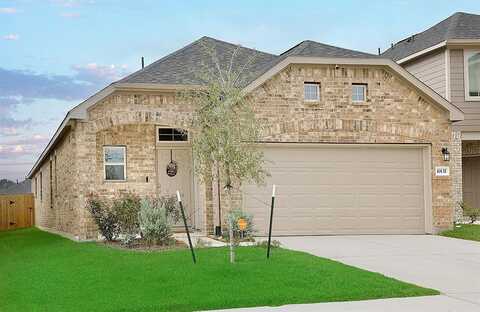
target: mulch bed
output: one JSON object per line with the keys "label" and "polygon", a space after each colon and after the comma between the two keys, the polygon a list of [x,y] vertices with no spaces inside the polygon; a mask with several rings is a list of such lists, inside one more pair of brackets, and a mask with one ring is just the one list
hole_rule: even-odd
{"label": "mulch bed", "polygon": [[[228,238],[210,235],[206,236],[208,237],[215,240],[225,243],[229,243],[231,241]],[[252,237],[248,238],[244,238],[239,240],[240,243],[245,242],[255,242],[256,240]]]}
{"label": "mulch bed", "polygon": [[176,240],[172,240],[171,244],[163,245],[149,245],[145,240],[139,239],[136,240],[129,246],[124,245],[121,241],[105,241],[98,243],[106,246],[118,249],[138,251],[163,251],[168,250],[185,249],[189,246],[182,241]]}

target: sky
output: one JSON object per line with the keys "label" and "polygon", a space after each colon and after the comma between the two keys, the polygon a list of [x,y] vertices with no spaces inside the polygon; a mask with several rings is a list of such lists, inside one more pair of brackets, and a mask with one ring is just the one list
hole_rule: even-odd
{"label": "sky", "polygon": [[428,1],[388,0],[287,1],[213,1],[83,0],[0,0],[0,178],[23,180],[63,119],[68,110],[110,83],[140,68],[142,55],[147,65],[203,36],[208,36],[264,51],[278,54],[306,39],[352,49],[375,53],[410,35],[420,32],[459,11],[480,14],[480,0],[444,0]]}

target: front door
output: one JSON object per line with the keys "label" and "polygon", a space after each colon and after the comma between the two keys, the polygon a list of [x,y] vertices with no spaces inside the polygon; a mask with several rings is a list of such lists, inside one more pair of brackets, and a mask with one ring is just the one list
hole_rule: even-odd
{"label": "front door", "polygon": [[[158,193],[162,196],[175,196],[177,190],[180,192],[186,215],[188,224],[191,226],[195,223],[194,216],[192,187],[193,183],[192,152],[191,147],[185,146],[162,146],[157,148],[158,170]],[[176,164],[176,170],[174,169],[175,165],[168,165],[170,164]],[[182,221],[180,221],[178,225],[182,225]]]}

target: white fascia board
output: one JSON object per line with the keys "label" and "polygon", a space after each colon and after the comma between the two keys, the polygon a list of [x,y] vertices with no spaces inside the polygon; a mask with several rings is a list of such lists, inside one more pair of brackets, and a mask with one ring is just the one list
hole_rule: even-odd
{"label": "white fascia board", "polygon": [[47,145],[29,172],[26,177],[27,179],[31,179],[37,170],[49,154],[52,147],[54,145],[65,128],[70,120],[71,119],[70,112],[69,111],[65,117],[62,122],[57,129]]}
{"label": "white fascia board", "polygon": [[462,141],[471,140],[480,140],[480,131],[464,132],[462,130],[461,136],[462,134]]}
{"label": "white fascia board", "polygon": [[480,39],[448,39],[446,42],[447,46],[452,47],[457,47],[472,46],[476,46],[480,45]]}
{"label": "white fascia board", "polygon": [[454,48],[454,47],[475,46],[479,46],[480,44],[480,39],[448,39],[430,47],[417,52],[408,56],[397,61],[395,61],[399,64],[402,64],[409,61],[419,57],[423,55],[438,49],[446,46]]}
{"label": "white fascia board", "polygon": [[439,43],[428,48],[422,50],[418,52],[412,54],[406,57],[396,61],[399,64],[401,64],[414,59],[420,56],[438,49],[446,46],[447,45],[447,41],[443,41]]}

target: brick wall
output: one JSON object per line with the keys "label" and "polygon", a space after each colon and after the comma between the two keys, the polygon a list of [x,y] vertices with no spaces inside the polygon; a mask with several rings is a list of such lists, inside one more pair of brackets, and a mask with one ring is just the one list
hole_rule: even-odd
{"label": "brick wall", "polygon": [[461,203],[463,199],[462,168],[462,148],[461,131],[452,131],[452,140],[450,152],[450,158],[451,172],[453,187],[453,200],[455,212],[455,222],[460,222],[463,218],[463,213],[459,203]]}
{"label": "brick wall", "polygon": [[78,192],[76,174],[76,155],[75,131],[72,127],[64,136],[58,145],[54,147],[53,151],[48,159],[43,164],[32,180],[32,190],[35,195],[35,221],[37,226],[63,232],[68,233],[77,238],[82,238],[82,230],[80,226],[80,221],[83,214],[83,207],[79,206],[77,202]]}

